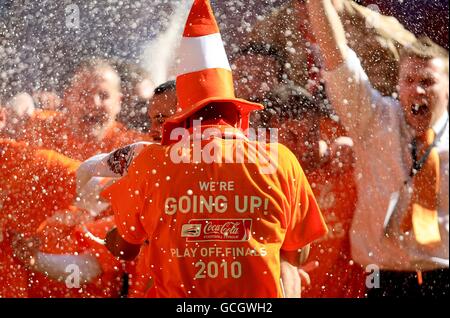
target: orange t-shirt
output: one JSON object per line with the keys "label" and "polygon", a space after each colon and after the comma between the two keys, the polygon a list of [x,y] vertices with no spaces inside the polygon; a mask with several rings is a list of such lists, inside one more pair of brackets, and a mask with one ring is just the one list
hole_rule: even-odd
{"label": "orange t-shirt", "polygon": [[8,192],[3,204],[2,212],[9,215],[8,230],[19,232],[25,235],[32,234],[45,219],[50,216],[56,211],[67,207],[74,201],[76,194],[76,170],[81,162],[66,157],[51,150],[34,149],[22,151],[23,156],[20,161],[15,163],[12,169],[13,173],[8,186]]}
{"label": "orange t-shirt", "polygon": [[11,248],[11,241],[13,234],[22,234],[26,236],[32,235],[36,230],[41,222],[58,210],[67,207],[75,199],[75,172],[80,162],[68,158],[53,151],[33,148],[24,143],[8,139],[0,139],[0,201],[1,205],[0,224],[0,232],[1,236],[0,247],[4,253],[0,253],[0,295],[12,295],[16,297],[27,297],[27,271],[21,262],[14,258]]}
{"label": "orange t-shirt", "polygon": [[128,298],[152,298],[154,297],[152,293],[153,289],[151,289],[153,282],[152,278],[147,269],[148,267],[146,261],[147,249],[149,248],[149,244],[147,242],[141,247],[141,251],[135,260],[127,262],[126,271],[128,273],[129,281],[128,294]]}
{"label": "orange t-shirt", "polygon": [[150,140],[149,136],[135,131],[129,130],[119,122],[115,122],[108,129],[101,140],[93,138],[83,139],[72,129],[67,125],[67,114],[52,112],[51,113],[39,114],[30,118],[26,124],[25,132],[20,139],[44,148],[52,149],[69,157],[79,160],[85,160],[97,154],[108,152],[113,150],[138,141],[143,141]]}
{"label": "orange t-shirt", "polygon": [[[182,146],[178,143],[167,146],[150,145],[133,161],[126,176],[105,190],[102,195],[111,200],[119,233],[130,243],[142,244],[147,238],[150,242],[145,255],[146,268],[154,281],[152,296],[161,297],[282,297],[280,281],[280,250],[295,251],[326,234],[326,227],[308,182],[295,156],[285,147],[279,144],[272,144],[273,152],[269,152],[269,146],[259,149],[266,149],[265,155],[252,157],[252,153],[257,153],[258,144],[241,137],[237,131],[233,131],[233,139],[227,138],[225,134],[206,141],[189,140]],[[208,156],[196,163],[196,148],[200,143],[204,154],[214,152],[219,162],[208,163]],[[274,169],[261,172],[267,161],[274,163]],[[241,155],[236,155],[236,148],[242,149]],[[189,163],[175,161],[185,159]]]}
{"label": "orange t-shirt", "polygon": [[[8,214],[0,208],[0,297],[27,297],[27,273],[25,267],[16,260],[13,256],[13,251],[11,245],[11,235],[7,229]],[[13,180],[16,180],[15,174],[17,173],[16,168],[22,164],[26,158],[30,158],[30,148],[26,147],[25,143],[20,143],[10,139],[0,139],[0,206],[3,206],[11,190]]]}

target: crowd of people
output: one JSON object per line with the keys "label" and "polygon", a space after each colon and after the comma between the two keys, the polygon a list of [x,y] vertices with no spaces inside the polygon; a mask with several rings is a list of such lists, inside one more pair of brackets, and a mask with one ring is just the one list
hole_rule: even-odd
{"label": "crowd of people", "polygon": [[[341,298],[421,296],[439,297],[448,294],[449,221],[448,190],[448,102],[449,94],[448,51],[427,38],[410,33],[396,20],[348,0],[290,1],[256,23],[241,47],[230,55],[230,65],[219,44],[220,35],[208,1],[195,0],[183,36],[178,77],[156,86],[147,71],[125,60],[88,58],[77,67],[63,91],[21,92],[0,105],[0,297],[276,297]],[[176,163],[168,159],[175,144],[168,141],[177,128],[186,128],[195,144],[195,120],[202,120],[201,132],[212,127],[221,130],[217,147],[235,149],[242,139],[246,150],[262,146],[240,135],[248,129],[278,129],[276,172],[268,175],[257,172],[260,164]],[[212,239],[200,232],[200,226],[221,227],[225,221],[235,222],[239,238],[217,236]],[[264,206],[264,211],[237,212],[230,202],[246,196],[258,208]],[[181,199],[203,195],[198,204],[218,214],[190,212],[193,202]],[[178,200],[178,212],[172,212],[169,199]],[[222,199],[221,204],[210,204],[208,196]],[[232,211],[220,212],[224,201]],[[213,58],[200,55],[211,48]],[[238,257],[239,247],[251,249]],[[220,191],[212,188],[214,182],[220,182]],[[234,128],[230,138],[223,129]]]}

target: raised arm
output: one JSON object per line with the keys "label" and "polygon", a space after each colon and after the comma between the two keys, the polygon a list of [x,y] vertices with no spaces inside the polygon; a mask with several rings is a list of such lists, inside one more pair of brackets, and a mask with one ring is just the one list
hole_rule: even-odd
{"label": "raised arm", "polygon": [[354,140],[370,136],[367,132],[368,128],[377,122],[375,115],[383,113],[374,106],[383,104],[381,95],[373,88],[356,55],[347,45],[343,25],[331,0],[307,0],[307,6],[308,12],[311,23],[311,28],[316,41],[319,47],[325,69],[323,75],[326,84],[327,94],[333,106],[345,127],[349,129],[349,133]]}
{"label": "raised arm", "polygon": [[345,32],[339,17],[331,1],[332,0],[307,0],[306,2],[311,23],[311,27],[314,35],[319,45],[320,45],[325,68],[327,70],[333,70],[339,67],[345,60],[347,56],[347,50]]}

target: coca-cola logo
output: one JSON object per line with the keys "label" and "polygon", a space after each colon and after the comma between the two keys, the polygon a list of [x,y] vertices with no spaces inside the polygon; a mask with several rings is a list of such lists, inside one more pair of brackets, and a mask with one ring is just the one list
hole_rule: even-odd
{"label": "coca-cola logo", "polygon": [[[186,237],[187,242],[216,241],[239,241],[241,242],[249,240],[251,233],[252,219],[194,219],[189,221],[189,224],[182,225],[182,237]],[[194,225],[197,232],[192,233]]]}
{"label": "coca-cola logo", "polygon": [[223,224],[214,224],[210,221],[204,228],[204,234],[206,235],[213,234],[230,235],[234,235],[238,234],[241,222],[227,222]]}

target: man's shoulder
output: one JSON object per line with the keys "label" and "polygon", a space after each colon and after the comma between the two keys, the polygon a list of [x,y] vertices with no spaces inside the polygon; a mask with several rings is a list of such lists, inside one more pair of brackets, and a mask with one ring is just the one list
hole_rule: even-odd
{"label": "man's shoulder", "polygon": [[292,172],[292,169],[297,169],[300,165],[298,160],[294,153],[286,146],[281,143],[268,143],[266,146],[267,151],[269,151],[272,155],[276,155],[277,159],[277,170],[285,173],[286,171]]}
{"label": "man's shoulder", "polygon": [[79,160],[73,159],[62,154],[56,151],[49,149],[38,149],[34,152],[35,154],[35,159],[39,162],[45,163],[49,167],[59,166],[64,167],[70,172],[75,172],[81,163]]}
{"label": "man's shoulder", "polygon": [[135,156],[134,160],[137,167],[147,169],[150,167],[162,167],[169,168],[169,162],[172,160],[171,155],[173,155],[171,152],[171,145],[162,145],[159,143],[155,143],[143,142],[137,144],[137,148],[138,152]]}

